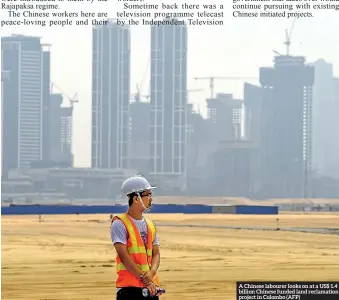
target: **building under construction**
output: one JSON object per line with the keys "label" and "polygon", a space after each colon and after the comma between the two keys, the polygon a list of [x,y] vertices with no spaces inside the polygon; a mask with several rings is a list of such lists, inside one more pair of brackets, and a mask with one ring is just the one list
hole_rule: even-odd
{"label": "building under construction", "polygon": [[261,180],[260,197],[289,197],[293,198],[300,197],[307,195],[311,157],[311,120],[312,88],[314,80],[314,67],[306,66],[304,57],[284,55],[274,57],[274,68],[260,68],[260,83],[263,89],[262,93],[261,130],[260,150],[261,160],[261,168],[260,172]]}
{"label": "building under construction", "polygon": [[211,183],[214,186],[212,194],[217,196],[220,195],[226,195],[232,197],[249,197],[251,190],[251,181],[253,158],[252,159],[253,151],[253,147],[249,141],[238,141],[228,142],[221,142],[217,150],[214,155],[213,166],[214,166],[213,179]]}
{"label": "building under construction", "polygon": [[261,177],[259,176],[261,168],[261,154],[260,149],[261,139],[262,105],[262,93],[263,89],[259,86],[253,85],[245,82],[244,87],[244,102],[245,110],[244,117],[245,137],[246,141],[250,142],[252,149],[252,156],[253,162],[251,168],[251,178],[250,194],[253,195],[257,194],[260,189],[261,185]]}
{"label": "building under construction", "polygon": [[213,173],[213,164],[210,163],[210,160],[213,156],[218,146],[213,135],[215,132],[215,124],[209,119],[204,119],[200,113],[193,110],[193,105],[188,103],[187,126],[188,130],[187,135],[187,186],[189,195],[205,195],[209,196],[209,180]]}
{"label": "building under construction", "polygon": [[215,137],[217,142],[226,141],[232,141],[237,140],[241,138],[241,111],[242,101],[240,100],[234,99],[232,94],[217,94],[215,99],[207,99],[208,117],[215,125]]}
{"label": "building under construction", "polygon": [[210,184],[213,188],[214,195],[226,195],[236,197],[244,197],[249,196],[251,180],[251,175],[252,149],[250,143],[242,141],[241,130],[242,104],[242,100],[234,99],[232,94],[217,94],[215,99],[207,99],[208,109],[208,116],[214,127],[210,134],[213,136],[216,147],[212,156],[211,164],[213,167]]}
{"label": "building under construction", "polygon": [[149,127],[150,119],[150,103],[141,101],[137,96],[134,102],[130,103],[129,108],[129,121],[130,127],[128,143],[128,168],[132,168],[137,169],[139,173],[146,174],[150,171],[150,149],[149,145],[150,137]]}
{"label": "building under construction", "polygon": [[[77,93],[72,97],[68,96],[55,82],[51,82],[51,87],[49,124],[50,131],[49,136],[49,143],[50,147],[49,156],[49,160],[65,166],[69,167],[73,166],[72,141],[73,133],[72,135],[73,125],[73,114],[74,104],[78,102]],[[67,106],[63,106],[63,101],[66,97],[68,104],[65,105]],[[60,92],[58,93],[54,92],[55,88]]]}
{"label": "building under construction", "polygon": [[61,134],[60,145],[61,143],[61,159],[62,161],[68,163],[71,167],[73,164],[72,143],[73,115],[73,107],[60,107],[60,118],[61,124],[60,128]]}

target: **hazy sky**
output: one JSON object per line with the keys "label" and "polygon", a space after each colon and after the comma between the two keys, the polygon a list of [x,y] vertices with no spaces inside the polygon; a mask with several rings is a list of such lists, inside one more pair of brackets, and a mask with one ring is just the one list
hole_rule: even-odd
{"label": "hazy sky", "polygon": [[[193,77],[208,76],[230,76],[259,77],[259,67],[272,65],[274,50],[284,54],[286,50],[284,43],[285,37],[285,28],[290,29],[293,19],[258,19],[232,18],[232,1],[227,1],[224,12],[224,26],[189,27],[188,34],[188,89],[205,88],[202,92],[190,93],[189,98],[190,103],[199,104],[203,114],[205,107],[205,98],[209,96],[209,81],[195,81]],[[68,28],[16,27],[1,27],[1,35],[20,34],[42,36],[42,42],[52,44],[51,51],[51,80],[61,87],[65,93],[72,96],[77,91],[79,99],[74,111],[73,150],[75,157],[75,165],[85,167],[90,165],[91,100],[91,26],[73,26]],[[308,63],[323,58],[334,65],[334,73],[339,77],[339,12],[329,11],[323,11],[311,19],[300,19],[296,21],[292,37],[291,55],[306,55]],[[150,48],[150,28],[143,26],[132,27],[131,36],[132,49],[131,58],[131,92],[135,93],[135,87],[142,79],[148,61]],[[109,17],[114,18],[117,6],[121,7],[121,2],[110,0],[109,4],[69,3],[65,1],[60,11],[106,11]],[[215,85],[215,92],[233,93],[237,97],[242,98],[243,81],[216,80]],[[149,94],[149,70],[142,89],[143,94]],[[210,1],[185,1],[192,3],[213,3]],[[1,20],[8,15],[2,10]],[[173,3],[183,3],[183,1],[167,1]],[[213,1],[217,4],[226,3],[223,1]],[[147,3],[156,3],[152,0]]]}

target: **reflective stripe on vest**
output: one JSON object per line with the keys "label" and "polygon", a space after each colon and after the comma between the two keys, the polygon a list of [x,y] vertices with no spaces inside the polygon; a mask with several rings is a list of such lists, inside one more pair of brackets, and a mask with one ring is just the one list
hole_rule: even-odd
{"label": "reflective stripe on vest", "polygon": [[[138,266],[141,270],[146,272],[150,270],[150,266],[152,261],[152,252],[153,242],[155,238],[156,229],[153,223],[149,220],[145,218],[147,226],[148,238],[146,247],[137,228],[134,223],[132,219],[126,213],[121,215],[113,217],[112,224],[115,220],[120,219],[126,227],[128,234],[127,245],[128,251],[134,261]],[[135,276],[128,271],[121,261],[117,254],[116,260],[117,264],[116,268],[118,276],[116,284],[117,287],[124,287],[129,286],[140,287],[144,287],[141,279]],[[157,274],[154,278],[154,283],[159,285]]]}

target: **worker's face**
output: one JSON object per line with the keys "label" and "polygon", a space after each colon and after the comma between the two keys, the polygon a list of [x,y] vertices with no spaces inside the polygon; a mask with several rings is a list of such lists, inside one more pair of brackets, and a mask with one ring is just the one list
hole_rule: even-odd
{"label": "worker's face", "polygon": [[[144,208],[149,209],[151,207],[152,203],[152,191],[150,190],[146,190],[141,193],[140,192],[140,196],[142,203],[141,203],[139,199],[139,204],[142,211],[143,211],[146,209]],[[142,204],[143,202],[143,206]]]}

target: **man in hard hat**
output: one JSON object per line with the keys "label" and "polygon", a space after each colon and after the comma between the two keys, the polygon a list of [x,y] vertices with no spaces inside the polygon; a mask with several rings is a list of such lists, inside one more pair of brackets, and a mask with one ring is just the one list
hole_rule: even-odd
{"label": "man in hard hat", "polygon": [[128,197],[128,201],[129,207],[127,213],[116,216],[112,219],[111,230],[111,235],[112,241],[117,253],[117,278],[116,282],[117,292],[117,300],[125,300],[152,299],[157,300],[160,291],[157,272],[160,262],[160,253],[158,236],[154,223],[143,216],[143,212],[149,210],[152,204],[152,191],[155,187],[151,186],[147,180],[141,176],[134,176],[122,182],[121,193]]}

